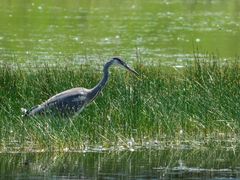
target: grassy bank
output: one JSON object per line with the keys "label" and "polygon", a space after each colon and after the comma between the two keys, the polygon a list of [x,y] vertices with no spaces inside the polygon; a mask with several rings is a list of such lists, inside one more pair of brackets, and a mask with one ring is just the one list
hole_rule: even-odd
{"label": "grassy bank", "polygon": [[20,107],[28,108],[45,100],[57,93],[70,88],[79,86],[91,88],[99,81],[102,75],[101,71],[96,71],[96,67],[89,65],[83,65],[75,66],[34,68],[28,67],[15,67],[4,65],[0,67],[0,137],[1,141],[0,152],[13,151],[68,151],[112,148],[120,150],[126,148],[132,149],[140,147],[159,147],[188,145],[200,147],[206,144],[216,143],[220,146],[224,144],[237,145],[239,139],[240,113],[239,103],[240,95],[240,62],[235,62],[222,63],[197,61],[184,68],[176,69],[171,67],[157,66],[145,66],[135,63],[134,68],[143,76],[139,79],[122,70],[112,68],[110,80],[102,95],[98,99],[77,116],[69,120],[40,117],[28,119],[21,117]]}

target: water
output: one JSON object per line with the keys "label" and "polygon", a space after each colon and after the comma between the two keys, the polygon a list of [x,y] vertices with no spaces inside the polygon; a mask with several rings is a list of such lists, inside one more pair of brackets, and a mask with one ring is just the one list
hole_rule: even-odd
{"label": "water", "polygon": [[0,61],[8,62],[27,63],[40,63],[44,62],[51,63],[80,63],[91,60],[105,62],[107,58],[114,56],[121,56],[131,61],[136,60],[137,53],[145,61],[153,61],[180,64],[185,61],[193,59],[193,51],[198,47],[202,53],[213,53],[218,55],[224,59],[233,59],[239,54],[240,44],[240,2],[237,0],[230,0],[226,1],[218,0],[189,0],[183,1],[179,0],[163,1],[156,0],[144,1],[146,0],[130,1],[112,1],[108,0],[96,1],[78,1],[72,0],[59,2],[58,0],[44,1],[5,1],[1,0],[0,13]]}
{"label": "water", "polygon": [[132,152],[128,151],[116,152],[106,152],[68,153],[29,153],[7,154],[0,154],[1,179],[84,179],[196,179],[210,179],[214,180],[221,179],[231,179],[233,180],[240,179],[240,156],[233,151],[219,150],[209,151],[205,149],[192,150],[188,149],[169,149],[165,150],[158,150],[138,151]]}

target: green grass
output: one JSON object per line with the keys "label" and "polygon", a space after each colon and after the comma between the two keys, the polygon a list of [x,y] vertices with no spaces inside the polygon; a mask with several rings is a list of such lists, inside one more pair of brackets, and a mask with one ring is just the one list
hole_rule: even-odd
{"label": "green grass", "polygon": [[132,149],[142,147],[147,148],[152,147],[183,146],[200,147],[210,143],[222,145],[230,145],[238,143],[239,136],[240,118],[240,62],[218,63],[214,61],[202,62],[197,60],[184,68],[178,69],[162,66],[145,66],[140,63],[134,64],[134,68],[141,74],[140,80],[123,70],[112,68],[110,81],[99,97],[79,115],[71,119],[62,119],[41,117],[31,118],[21,118],[20,107],[29,108],[44,101],[54,94],[73,87],[82,87],[91,88],[100,80],[102,75],[101,71],[96,71],[96,67],[92,65],[86,65],[58,67],[51,67],[46,65],[42,67],[15,67],[7,65],[0,66],[0,148],[0,152],[19,151],[82,151],[96,148],[101,149],[112,149],[120,150],[126,148]]}

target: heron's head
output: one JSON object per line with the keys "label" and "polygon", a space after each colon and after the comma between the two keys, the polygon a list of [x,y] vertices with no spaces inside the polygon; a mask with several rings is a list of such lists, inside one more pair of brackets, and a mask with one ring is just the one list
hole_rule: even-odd
{"label": "heron's head", "polygon": [[117,64],[120,65],[125,68],[129,71],[135,74],[135,75],[139,75],[135,70],[130,67],[122,60],[120,58],[115,57],[113,58],[112,58],[111,62],[112,60],[113,64]]}

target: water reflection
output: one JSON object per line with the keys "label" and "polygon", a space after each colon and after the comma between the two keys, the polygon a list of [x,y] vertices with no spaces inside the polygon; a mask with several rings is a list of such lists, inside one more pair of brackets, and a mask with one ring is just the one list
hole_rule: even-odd
{"label": "water reflection", "polygon": [[157,150],[130,152],[110,152],[66,153],[28,153],[6,154],[1,154],[0,156],[1,178],[5,179],[9,178],[22,179],[30,179],[43,178],[52,179],[60,178],[67,179],[191,179],[208,179],[227,178],[236,179],[240,178],[240,168],[239,153],[233,151],[204,149],[200,150],[185,150],[169,149],[167,150]]}

